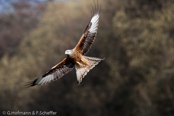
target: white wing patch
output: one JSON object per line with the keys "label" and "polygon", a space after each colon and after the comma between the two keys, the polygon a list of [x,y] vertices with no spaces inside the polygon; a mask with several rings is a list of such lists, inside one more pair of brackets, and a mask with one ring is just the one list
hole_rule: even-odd
{"label": "white wing patch", "polygon": [[53,79],[54,81],[54,77],[53,74],[51,74],[41,79],[40,82],[37,83],[40,84],[40,85],[48,83],[52,81]]}
{"label": "white wing patch", "polygon": [[99,13],[98,13],[94,15],[91,20],[90,23],[92,23],[92,24],[89,30],[90,33],[97,33],[98,26],[99,20]]}

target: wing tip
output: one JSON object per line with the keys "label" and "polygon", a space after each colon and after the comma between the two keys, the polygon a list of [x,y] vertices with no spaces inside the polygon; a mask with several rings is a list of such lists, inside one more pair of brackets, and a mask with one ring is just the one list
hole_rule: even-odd
{"label": "wing tip", "polygon": [[32,87],[38,85],[38,81],[39,81],[41,77],[36,79],[35,79],[26,83],[26,84],[23,86],[27,88]]}
{"label": "wing tip", "polygon": [[93,0],[94,4],[94,7],[92,4],[92,14],[94,15],[99,14],[99,13],[101,9],[101,4],[98,3],[98,0],[97,0],[97,4],[95,1],[96,0]]}

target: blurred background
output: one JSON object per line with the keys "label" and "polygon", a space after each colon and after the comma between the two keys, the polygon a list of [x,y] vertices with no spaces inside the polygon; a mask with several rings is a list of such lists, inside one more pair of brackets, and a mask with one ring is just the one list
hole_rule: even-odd
{"label": "blurred background", "polygon": [[87,56],[100,57],[105,57],[105,60],[103,61],[92,70],[88,74],[83,80],[81,84],[77,87],[75,70],[65,76],[59,80],[46,85],[29,88],[24,88],[22,85],[26,82],[34,79],[40,76],[65,57],[64,51],[72,48],[76,45],[91,17],[91,11],[94,4],[93,0],[4,0],[0,0],[0,111],[56,111],[58,116],[148,116],[174,116],[174,0],[98,0],[101,5],[101,9],[99,27],[97,38],[94,43]]}

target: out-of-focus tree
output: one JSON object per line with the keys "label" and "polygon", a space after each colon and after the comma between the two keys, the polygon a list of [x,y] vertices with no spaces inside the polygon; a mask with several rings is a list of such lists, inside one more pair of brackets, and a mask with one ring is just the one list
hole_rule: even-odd
{"label": "out-of-focus tree", "polygon": [[173,94],[174,86],[174,60],[173,56],[174,52],[174,33],[173,35],[174,26],[173,19],[174,5],[173,0],[114,0],[100,1],[102,10],[101,9],[99,28],[97,38],[88,54],[90,56],[104,56],[105,60],[92,70],[88,74],[80,85],[76,86],[75,70],[58,81],[45,85],[27,89],[20,89],[19,85],[42,74],[65,57],[64,52],[66,49],[70,49],[74,47],[78,41],[86,25],[90,19],[89,9],[92,9],[93,2],[83,0],[77,1],[57,2],[53,1],[49,3],[44,14],[37,27],[24,36],[18,47],[18,52],[11,56],[8,54],[3,55],[0,64],[1,68],[0,72],[1,76],[0,87],[0,92],[5,94],[0,94],[0,110],[41,111],[56,111],[58,115],[70,115],[78,116],[99,115],[104,116],[108,115],[135,116],[170,116],[174,115],[173,108],[174,92]]}
{"label": "out-of-focus tree", "polygon": [[[160,116],[165,115],[173,115],[173,102],[174,94],[172,93],[174,86],[173,84],[174,80],[172,77],[174,77],[173,68],[174,60],[173,56],[174,52],[173,46],[174,46],[173,34],[172,34],[174,26],[173,24],[174,16],[172,15],[174,2],[170,0],[168,1],[152,1],[134,0],[132,1],[127,0],[123,1],[115,1],[115,10],[111,10],[110,15],[109,19],[106,18],[105,20],[111,20],[110,27],[111,30],[109,34],[111,34],[104,43],[103,45],[106,49],[106,53],[109,54],[107,62],[109,63],[110,68],[112,77],[110,83],[112,91],[113,95],[108,108],[110,113],[117,115],[156,115]],[[108,33],[107,31],[101,34],[105,35]],[[109,10],[114,7],[106,7]],[[113,1],[108,1],[108,3],[111,2],[113,6]]]}
{"label": "out-of-focus tree", "polygon": [[1,6],[0,17],[0,58],[4,53],[8,53],[12,55],[15,54],[16,51],[15,50],[24,36],[26,36],[29,32],[30,30],[35,28],[37,26],[38,22],[41,18],[44,11],[45,10],[47,1],[45,0],[44,2],[40,2],[33,0],[29,1],[25,0],[1,0],[0,3],[1,3],[0,8]]}

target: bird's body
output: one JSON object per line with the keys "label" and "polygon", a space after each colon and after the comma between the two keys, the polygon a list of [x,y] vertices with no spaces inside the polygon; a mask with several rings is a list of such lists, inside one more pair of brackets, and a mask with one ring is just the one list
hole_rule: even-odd
{"label": "bird's body", "polygon": [[[67,54],[67,58],[71,59],[72,61],[73,62],[79,67],[81,68],[86,66],[88,63],[86,59],[84,58],[82,54],[77,51],[73,50],[68,50],[69,52],[68,53],[65,51],[65,54]],[[68,54],[70,51],[72,53]]]}
{"label": "bird's body", "polygon": [[58,79],[62,77],[66,74],[73,70],[74,67],[76,70],[77,79],[78,85],[82,80],[83,77],[102,60],[104,59],[100,58],[97,58],[85,56],[86,52],[87,53],[96,37],[97,33],[98,26],[99,20],[99,14],[100,10],[97,3],[97,5],[94,10],[94,13],[90,21],[80,39],[76,46],[72,49],[70,50],[66,50],[65,53],[68,56],[61,61],[61,62],[54,66],[41,77],[34,80],[28,83],[28,86],[32,86],[45,84]]}
{"label": "bird's body", "polygon": [[76,72],[78,83],[79,84],[82,80],[82,79],[89,71],[90,70],[103,59],[97,58],[84,56],[76,50],[72,49],[74,50],[69,50],[65,51],[65,54],[67,54],[67,59],[71,60],[71,63],[72,61],[75,65]]}

